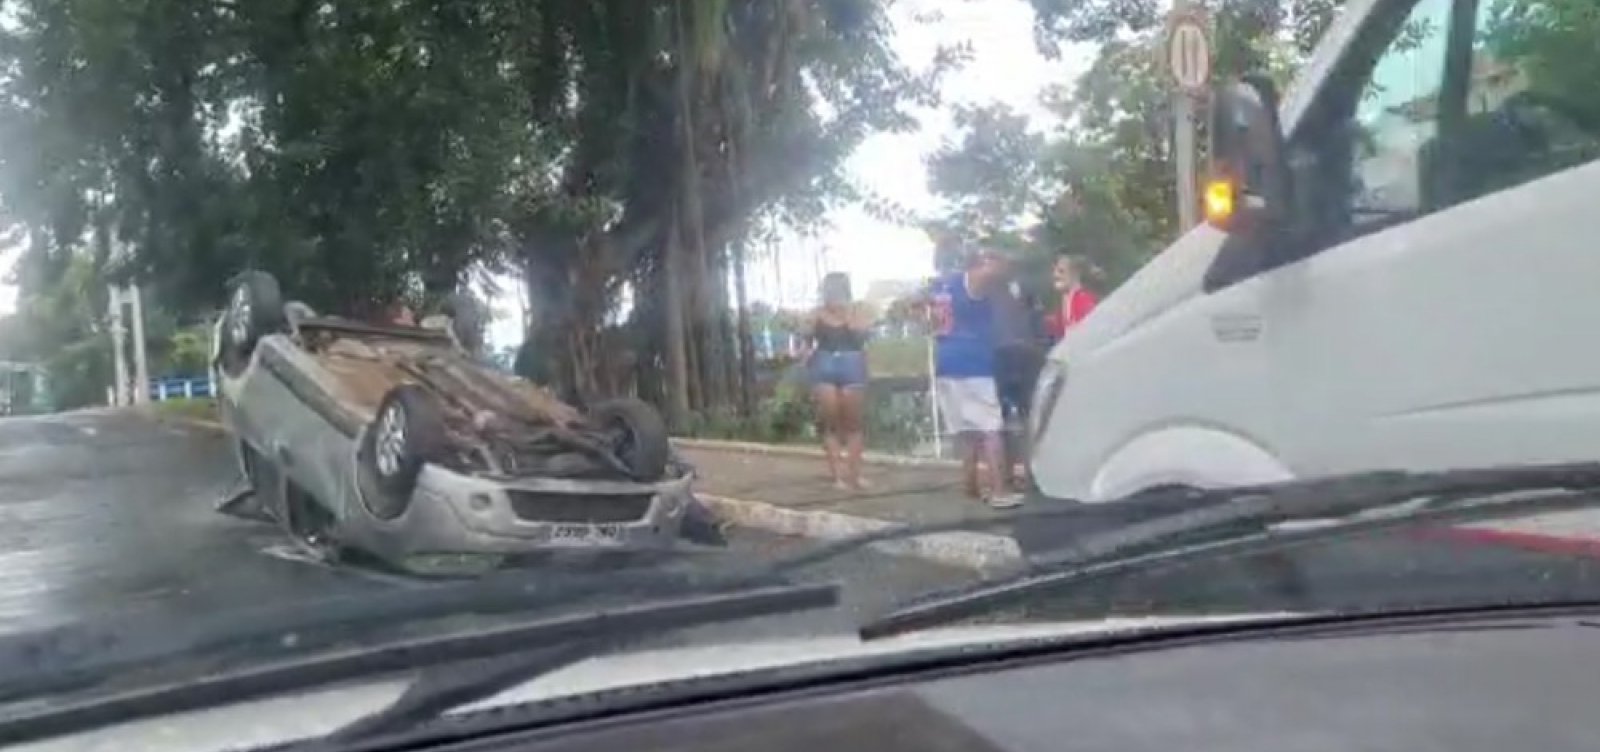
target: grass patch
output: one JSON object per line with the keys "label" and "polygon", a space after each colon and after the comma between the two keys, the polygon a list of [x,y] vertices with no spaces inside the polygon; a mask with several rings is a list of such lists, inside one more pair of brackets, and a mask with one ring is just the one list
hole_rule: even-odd
{"label": "grass patch", "polygon": [[897,337],[871,340],[867,343],[866,350],[870,375],[874,378],[918,377],[927,378],[929,363],[928,351],[929,345],[927,337]]}
{"label": "grass patch", "polygon": [[215,399],[205,398],[194,399],[178,399],[155,402],[150,403],[158,416],[172,418],[191,420],[219,421]]}

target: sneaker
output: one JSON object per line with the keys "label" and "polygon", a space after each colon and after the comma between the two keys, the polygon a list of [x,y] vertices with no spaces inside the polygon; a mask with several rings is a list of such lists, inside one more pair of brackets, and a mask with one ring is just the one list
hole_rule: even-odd
{"label": "sneaker", "polygon": [[1015,493],[1007,493],[1001,495],[988,497],[986,500],[987,505],[994,509],[1009,509],[1018,507],[1023,505],[1024,500],[1021,494]]}

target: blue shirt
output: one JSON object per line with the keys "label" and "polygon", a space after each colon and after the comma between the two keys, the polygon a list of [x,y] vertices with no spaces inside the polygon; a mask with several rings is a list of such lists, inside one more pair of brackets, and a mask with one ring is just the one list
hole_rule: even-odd
{"label": "blue shirt", "polygon": [[990,300],[973,298],[966,287],[966,274],[958,272],[937,277],[930,285],[931,310],[936,340],[935,365],[936,376],[960,378],[975,377],[992,377],[994,373],[994,312]]}

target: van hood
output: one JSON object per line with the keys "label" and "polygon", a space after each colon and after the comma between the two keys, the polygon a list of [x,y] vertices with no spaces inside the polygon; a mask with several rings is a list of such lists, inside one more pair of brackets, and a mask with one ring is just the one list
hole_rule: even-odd
{"label": "van hood", "polygon": [[[986,647],[1078,635],[1100,635],[1194,624],[1240,622],[1281,618],[1289,614],[1262,613],[1249,615],[1129,618],[1007,626],[950,627],[864,642],[852,634],[694,645],[601,655],[556,670],[487,700],[455,710],[455,714],[605,690],[734,675],[792,666],[965,646]],[[154,752],[211,752],[277,745],[327,734],[362,717],[377,712],[401,696],[414,676],[403,675],[138,721],[9,748],[31,752],[118,752],[132,748]]]}
{"label": "van hood", "polygon": [[1204,276],[1219,252],[1226,234],[1208,225],[1202,224],[1190,230],[1160,252],[1095,307],[1093,313],[1081,323],[1071,329],[1052,351],[1051,358],[1060,361],[1090,357],[1127,333],[1202,292]]}

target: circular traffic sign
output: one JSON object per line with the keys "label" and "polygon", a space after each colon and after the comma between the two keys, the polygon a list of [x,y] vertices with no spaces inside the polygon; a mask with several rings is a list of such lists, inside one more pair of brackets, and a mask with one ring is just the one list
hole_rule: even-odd
{"label": "circular traffic sign", "polygon": [[1208,85],[1211,71],[1210,48],[1205,19],[1197,14],[1182,14],[1172,20],[1169,29],[1166,48],[1169,70],[1177,86],[1192,93],[1198,93]]}

